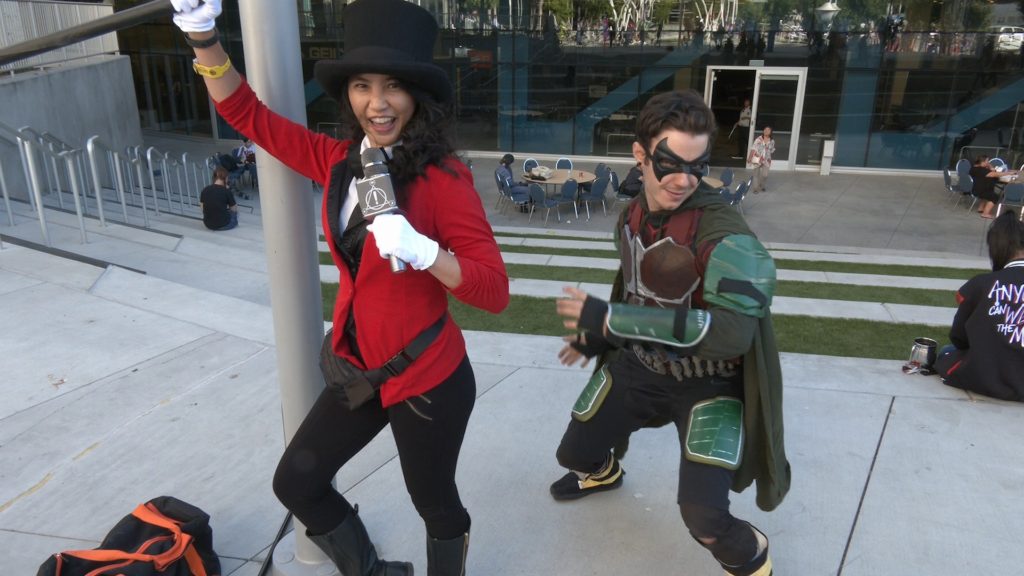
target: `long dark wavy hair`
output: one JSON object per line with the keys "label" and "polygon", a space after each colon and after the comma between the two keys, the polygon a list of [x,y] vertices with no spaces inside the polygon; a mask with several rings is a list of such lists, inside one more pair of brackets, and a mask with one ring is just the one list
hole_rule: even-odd
{"label": "long dark wavy hair", "polygon": [[[416,109],[401,133],[402,146],[392,148],[393,157],[389,166],[392,179],[398,188],[424,174],[428,165],[438,165],[454,175],[454,171],[445,167],[444,161],[455,153],[454,121],[454,108],[452,103],[439,103],[427,92],[412,84],[400,80],[403,88],[410,93],[416,104]],[[343,137],[358,142],[366,135],[357,121],[348,97],[347,88],[341,91],[340,111]]]}

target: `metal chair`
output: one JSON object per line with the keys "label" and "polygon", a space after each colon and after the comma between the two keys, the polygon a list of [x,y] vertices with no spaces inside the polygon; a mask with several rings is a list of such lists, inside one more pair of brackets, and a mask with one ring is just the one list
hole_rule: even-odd
{"label": "metal chair", "polygon": [[947,200],[952,198],[956,194],[958,190],[957,186],[953,183],[952,179],[952,175],[949,169],[945,168],[943,171],[943,176],[945,187],[949,195]]}
{"label": "metal chair", "polygon": [[506,187],[503,181],[504,180],[499,169],[495,169],[494,176],[498,193],[498,198],[494,208],[499,210],[503,209],[503,205],[509,198],[506,192]]}
{"label": "metal chair", "polygon": [[606,176],[609,178],[609,185],[613,191],[617,191],[619,187],[620,183],[619,178],[616,172],[609,168]]}
{"label": "metal chair", "polygon": [[529,187],[529,199],[532,201],[530,205],[530,216],[527,222],[532,222],[532,217],[537,208],[546,208],[547,210],[545,217],[545,225],[547,225],[551,208],[556,208],[556,218],[560,223],[560,214],[557,209],[558,201],[554,199],[547,198],[543,189],[539,184],[531,183]]}
{"label": "metal chair", "polygon": [[572,204],[577,220],[579,217],[577,203],[577,195],[579,190],[579,186],[576,180],[571,178],[566,180],[566,182],[562,184],[559,197],[556,199],[558,206],[568,203]]}
{"label": "metal chair", "polygon": [[968,175],[970,170],[971,166],[970,161],[962,157],[955,165],[956,174],[959,176]]}
{"label": "metal chair", "polygon": [[743,214],[744,212],[742,207],[742,203],[748,192],[752,183],[752,177],[746,181],[739,183],[735,192],[730,200],[730,204],[738,209]]}
{"label": "metal chair", "polygon": [[1024,221],[1024,183],[1011,183],[1006,186],[1003,192],[1001,200],[998,204],[995,216],[998,217],[1004,205],[1016,206],[1021,210],[1018,217],[1019,220]]}
{"label": "metal chair", "polygon": [[562,157],[557,160],[555,167],[557,169],[562,169],[573,170],[573,164],[572,160],[568,158]]}
{"label": "metal chair", "polygon": [[536,159],[530,158],[524,159],[523,168],[524,174],[529,174],[531,170],[539,165],[539,163]]}
{"label": "metal chair", "polygon": [[1002,159],[997,157],[989,160],[989,163],[992,169],[998,172],[1002,172],[1006,171],[1008,167],[1006,162]]}
{"label": "metal chair", "polygon": [[604,175],[605,170],[608,168],[605,163],[599,162],[594,169],[594,173],[596,177],[600,177]]}
{"label": "metal chair", "polygon": [[604,213],[607,217],[606,196],[610,181],[608,177],[600,177],[592,183],[590,192],[579,197],[579,200],[586,206],[588,221],[591,217],[589,206],[590,202],[601,202]]}
{"label": "metal chair", "polygon": [[734,171],[730,168],[726,168],[721,174],[719,178],[724,186],[722,187],[729,187],[734,179]]}
{"label": "metal chair", "polygon": [[960,197],[958,198],[954,208],[958,206],[961,200],[968,196],[972,197],[974,201],[971,203],[970,207],[972,209],[978,198],[973,196],[974,178],[968,174],[961,174],[958,183],[958,189],[960,193]]}

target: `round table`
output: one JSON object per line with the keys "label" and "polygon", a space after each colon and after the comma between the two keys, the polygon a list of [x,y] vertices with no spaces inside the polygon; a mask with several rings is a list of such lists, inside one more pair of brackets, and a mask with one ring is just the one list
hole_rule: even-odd
{"label": "round table", "polygon": [[556,186],[564,184],[568,179],[574,179],[580,184],[590,183],[597,179],[595,173],[579,170],[571,169],[553,169],[550,177],[543,179],[537,179],[527,172],[523,176],[523,180],[533,183]]}
{"label": "round table", "polygon": [[706,183],[713,188],[718,189],[724,187],[724,183],[719,179],[714,177],[706,176],[702,178],[702,181]]}

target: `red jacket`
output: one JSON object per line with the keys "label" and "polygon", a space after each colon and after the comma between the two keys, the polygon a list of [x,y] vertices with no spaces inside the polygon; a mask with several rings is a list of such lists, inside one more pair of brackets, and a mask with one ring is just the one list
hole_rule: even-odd
{"label": "red jacket", "polygon": [[[323,229],[335,263],[341,271],[340,286],[333,314],[334,326],[342,327],[350,311],[355,315],[360,351],[366,364],[361,364],[353,355],[342,330],[333,330],[335,352],[365,369],[378,368],[405,347],[413,338],[447,312],[447,288],[428,272],[409,269],[401,274],[391,273],[389,261],[380,257],[372,233],[367,236],[358,273],[353,283],[349,269],[337,251],[328,220],[326,191],[322,205]],[[436,166],[427,166],[426,174],[410,183],[406,188],[407,203],[402,208],[411,226],[453,253],[461,266],[462,283],[451,292],[458,300],[493,313],[500,313],[509,303],[508,277],[498,248],[470,174],[462,163],[452,158],[446,165],[456,176]],[[218,112],[234,127],[288,167],[330,189],[331,168],[345,160],[350,141],[340,141],[312,131],[268,109],[245,82],[233,94],[216,105]],[[450,317],[439,337],[404,373],[385,382],[380,393],[385,407],[430,390],[450,375],[465,356],[465,343],[458,325]]]}

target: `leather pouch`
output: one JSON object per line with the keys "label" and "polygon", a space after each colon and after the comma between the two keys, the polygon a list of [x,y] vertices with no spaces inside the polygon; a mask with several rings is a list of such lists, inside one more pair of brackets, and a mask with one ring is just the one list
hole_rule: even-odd
{"label": "leather pouch", "polygon": [[351,410],[356,410],[376,395],[378,387],[373,385],[363,371],[333,352],[332,341],[333,329],[328,331],[323,341],[320,356],[320,367],[326,386],[334,393],[341,403]]}

